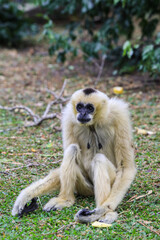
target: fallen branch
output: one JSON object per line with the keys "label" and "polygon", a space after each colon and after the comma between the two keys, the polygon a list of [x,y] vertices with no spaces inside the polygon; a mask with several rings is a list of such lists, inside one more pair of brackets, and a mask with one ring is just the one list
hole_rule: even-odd
{"label": "fallen branch", "polygon": [[156,235],[160,236],[160,230],[157,230],[157,231],[153,229],[152,225],[151,227],[150,227],[146,225],[143,221],[144,220],[140,221],[138,220],[139,223],[148,229],[152,232],[158,234]]}
{"label": "fallen branch", "polygon": [[95,85],[100,81],[102,73],[103,73],[104,65],[105,64],[106,56],[102,56],[101,65],[99,66],[99,70],[97,78],[95,82]]}
{"label": "fallen branch", "polygon": [[10,175],[10,173],[2,171],[0,171],[0,174]]}
{"label": "fallen branch", "polygon": [[[20,127],[15,127],[15,128],[8,128],[8,129],[3,129],[3,130],[0,130],[0,133],[2,133],[2,132],[9,132],[9,131],[18,130]],[[0,106],[1,107],[1,106]],[[1,109],[1,108],[0,108]],[[3,138],[3,137],[2,137]]]}
{"label": "fallen branch", "polygon": [[137,194],[131,197],[127,202],[131,202],[135,200],[137,200],[141,198],[146,197],[148,195],[152,194],[152,190],[150,190],[147,192],[148,193],[143,195],[137,196]]}
{"label": "fallen branch", "polygon": [[[0,109],[6,110],[9,111],[13,111],[17,109],[23,110],[27,112],[27,113],[33,120],[33,121],[23,125],[25,126],[23,127],[28,127],[37,126],[39,125],[45,120],[57,118],[59,119],[59,117],[57,113],[55,113],[49,114],[51,107],[56,104],[60,104],[60,108],[64,102],[68,101],[69,98],[66,98],[62,97],[64,90],[66,86],[67,80],[65,80],[58,96],[57,96],[53,91],[49,90],[46,91],[50,92],[55,98],[56,99],[50,102],[49,102],[42,116],[40,116],[36,114],[28,107],[22,105],[10,107],[4,107],[0,105]],[[0,132],[2,131],[6,131],[4,130],[0,130]]]}
{"label": "fallen branch", "polygon": [[64,225],[57,230],[57,232],[61,231],[65,228],[68,228],[72,226],[73,225],[75,225],[75,222],[71,223],[70,223],[66,225]]}
{"label": "fallen branch", "polygon": [[43,164],[29,163],[31,164],[21,166],[21,167],[14,168],[6,170],[6,172],[12,171],[20,169],[29,167],[34,166],[40,166],[41,165],[47,167],[45,166],[47,165]]}

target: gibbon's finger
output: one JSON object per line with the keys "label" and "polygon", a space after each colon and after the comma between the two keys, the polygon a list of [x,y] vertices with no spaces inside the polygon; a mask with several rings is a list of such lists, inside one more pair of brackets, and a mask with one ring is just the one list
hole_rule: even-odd
{"label": "gibbon's finger", "polygon": [[52,208],[48,208],[44,209],[43,207],[43,211],[47,212],[54,211],[55,211],[59,209],[53,206]]}
{"label": "gibbon's finger", "polygon": [[18,215],[21,218],[24,214],[28,214],[28,213],[33,211],[37,209],[38,207],[37,198],[33,198],[31,201],[31,202],[28,206],[26,202],[25,206],[24,203],[17,201],[19,202],[16,202],[14,206],[12,211],[12,215],[14,216]]}
{"label": "gibbon's finger", "polygon": [[106,224],[110,224],[117,220],[118,216],[118,213],[115,211],[111,212],[109,212],[105,214],[102,218],[100,218],[99,222],[106,223]]}
{"label": "gibbon's finger", "polygon": [[18,213],[19,218],[21,218],[24,214],[28,215],[27,214],[34,211],[38,208],[37,198],[33,198],[30,204],[27,206],[27,204],[25,205],[23,210],[22,211]]}
{"label": "gibbon's finger", "polygon": [[105,210],[103,209],[97,208],[93,210],[83,209],[79,210],[78,212],[75,216],[75,220],[82,223],[88,223],[93,222],[99,219],[105,212]]}

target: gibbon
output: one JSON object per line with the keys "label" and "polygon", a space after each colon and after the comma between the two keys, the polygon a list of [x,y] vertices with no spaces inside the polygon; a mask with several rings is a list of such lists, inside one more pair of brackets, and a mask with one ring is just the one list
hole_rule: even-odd
{"label": "gibbon", "polygon": [[[62,130],[64,157],[60,167],[51,171],[48,176],[33,183],[22,191],[16,200],[12,211],[12,215],[17,215],[21,216],[25,213],[32,211],[37,208],[36,197],[56,190],[60,190],[58,197],[53,198],[44,206],[43,210],[48,211],[60,209],[74,205],[75,199],[75,193],[86,196],[95,195],[96,208],[92,210],[86,209],[79,210],[75,217],[75,220],[84,223],[92,222],[97,220],[107,223],[111,223],[116,220],[118,215],[115,210],[124,197],[134,178],[136,173],[136,169],[134,159],[134,153],[132,141],[132,129],[127,105],[124,101],[114,98],[108,98],[108,96],[98,90],[89,88],[76,91],[72,96],[69,102],[63,112],[62,123]],[[26,203],[32,200],[31,204],[28,207]]]}

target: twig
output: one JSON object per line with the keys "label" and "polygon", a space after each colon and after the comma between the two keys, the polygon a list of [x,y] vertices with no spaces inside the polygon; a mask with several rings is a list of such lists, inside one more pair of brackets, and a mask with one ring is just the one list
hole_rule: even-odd
{"label": "twig", "polygon": [[13,111],[17,109],[22,109],[26,111],[27,113],[28,111],[28,114],[35,120],[33,121],[37,121],[39,117],[38,115],[35,115],[31,109],[27,107],[22,105],[11,107],[4,107],[0,105],[0,109],[8,110],[9,111]]}
{"label": "twig", "polygon": [[158,229],[157,231],[153,229],[152,225],[151,227],[147,226],[144,222],[138,220],[139,223],[148,229],[152,232],[158,234],[156,235],[160,236],[160,231]]}
{"label": "twig", "polygon": [[75,224],[76,223],[71,223],[67,225],[64,225],[57,230],[57,232],[62,231],[62,229],[67,228]]}
{"label": "twig", "polygon": [[31,127],[40,125],[44,120],[53,119],[57,117],[57,114],[50,114],[43,116],[36,121],[34,122],[29,123],[23,126],[27,127]]}
{"label": "twig", "polygon": [[41,202],[40,197],[37,197],[42,209],[43,209],[42,203]]}
{"label": "twig", "polygon": [[21,167],[14,168],[7,170],[7,172],[10,171],[21,169],[27,167],[25,168],[33,166],[38,166],[42,165],[43,166],[47,166],[45,164],[41,164],[29,163],[31,164],[21,166]]}
{"label": "twig", "polygon": [[16,128],[11,128],[0,130],[0,133],[5,132],[16,130],[17,130],[21,127],[14,127]]}
{"label": "twig", "polygon": [[[51,110],[52,105],[56,104],[60,104],[61,109],[62,107],[62,103],[63,103],[69,100],[67,99],[69,98],[65,98],[61,96],[63,95],[67,82],[67,80],[65,80],[58,96],[52,91],[48,90],[47,91],[51,93],[56,99],[53,101],[49,102],[42,116],[40,116],[34,113],[31,109],[27,107],[22,105],[18,106],[10,107],[4,107],[0,105],[0,109],[2,109],[10,111],[14,111],[16,109],[21,109],[25,110],[28,114],[29,115],[33,118],[33,122],[32,122],[25,124],[24,123],[24,127],[31,127],[40,125],[44,120],[52,119],[56,118],[60,119],[59,118],[58,114],[55,113],[49,114],[50,108]],[[0,130],[0,132],[7,131],[5,130]]]}
{"label": "twig", "polygon": [[81,49],[79,49],[80,54],[81,53],[88,58],[90,58],[90,62],[91,61],[99,70],[100,66],[92,57],[91,59],[89,55],[84,52],[83,53]]}
{"label": "twig", "polygon": [[137,195],[137,194],[131,197],[127,202],[131,202],[135,200],[134,199],[138,200],[139,199],[147,196],[148,195],[152,194],[152,190],[149,190],[146,194],[138,196]]}
{"label": "twig", "polygon": [[2,171],[0,171],[0,174],[10,175],[10,173]]}
{"label": "twig", "polygon": [[98,75],[96,81],[95,80],[95,85],[99,82],[103,71],[106,58],[106,56],[102,56],[101,65],[100,64]]}

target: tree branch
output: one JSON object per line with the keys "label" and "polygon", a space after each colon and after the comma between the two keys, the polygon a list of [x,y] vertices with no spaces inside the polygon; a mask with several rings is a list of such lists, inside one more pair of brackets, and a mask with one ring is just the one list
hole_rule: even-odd
{"label": "tree branch", "polygon": [[[42,115],[43,116],[40,116],[36,114],[28,107],[22,105],[10,107],[4,107],[0,105],[0,109],[6,110],[9,111],[13,111],[17,109],[22,109],[26,111],[31,118],[32,116],[33,121],[23,125],[25,126],[23,127],[28,127],[37,126],[39,125],[45,120],[57,118],[59,118],[57,113],[53,113],[49,114],[50,108],[51,110],[52,105],[59,104],[60,104],[60,108],[62,108],[62,103],[63,103],[69,100],[69,98],[65,98],[62,96],[64,92],[67,82],[67,80],[65,80],[58,96],[52,91],[47,89],[46,91],[52,94],[55,98],[56,99],[48,103],[44,112]],[[0,132],[2,131],[1,129]]]}

